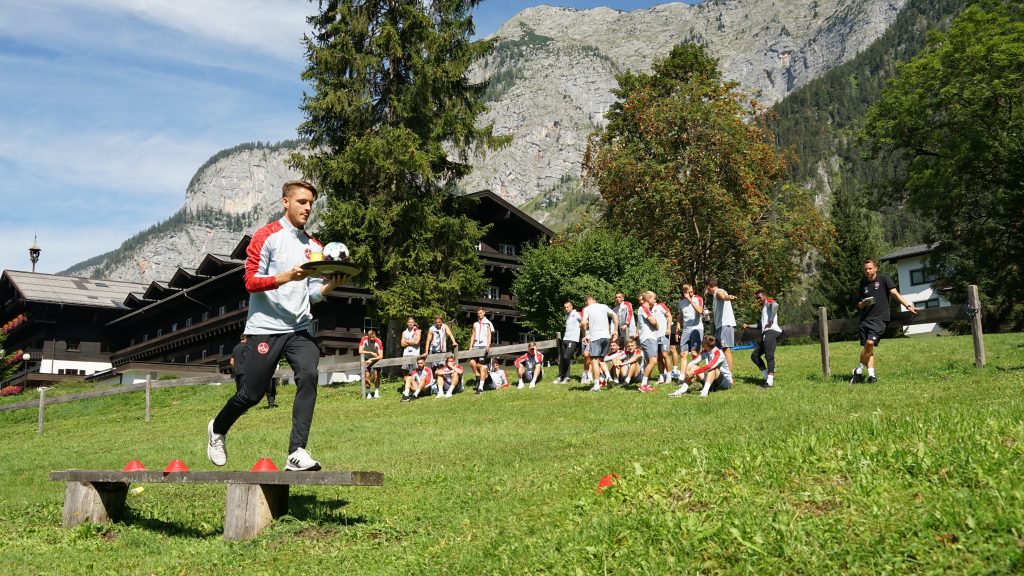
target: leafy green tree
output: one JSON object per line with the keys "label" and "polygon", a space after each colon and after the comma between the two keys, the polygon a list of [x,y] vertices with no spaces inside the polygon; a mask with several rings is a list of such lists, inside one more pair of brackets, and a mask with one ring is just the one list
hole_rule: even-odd
{"label": "leafy green tree", "polygon": [[982,0],[962,11],[947,32],[930,35],[926,49],[900,69],[868,117],[865,133],[872,155],[900,155],[908,161],[905,176],[884,194],[884,201],[913,204],[933,225],[929,240],[940,242],[930,259],[942,283],[951,287],[953,299],[963,300],[967,284],[978,284],[990,306],[986,319],[989,326],[1019,327],[1024,325],[1024,309],[1018,304],[1024,297],[1024,93],[1024,5],[1013,0]]}
{"label": "leafy green tree", "polygon": [[594,222],[581,222],[560,233],[550,243],[525,249],[521,256],[522,267],[518,270],[511,290],[518,300],[518,307],[525,315],[524,324],[539,334],[551,335],[564,330],[563,303],[570,299],[578,309],[582,306],[584,296],[591,293],[598,301],[612,305],[616,291],[620,290],[635,303],[637,294],[645,290],[652,290],[662,296],[673,287],[663,260],[623,233]]}
{"label": "leafy green tree", "polygon": [[483,294],[486,284],[476,247],[484,231],[468,214],[467,200],[454,196],[458,180],[470,172],[469,154],[500,143],[489,127],[479,128],[474,123],[485,108],[480,97],[485,87],[467,82],[466,68],[490,49],[490,41],[471,41],[474,30],[471,12],[479,0],[322,0],[319,13],[307,19],[314,31],[305,40],[308,64],[302,78],[313,88],[301,104],[306,118],[299,128],[300,137],[309,140],[309,155],[294,154],[292,164],[323,187],[330,198],[318,232],[323,239],[344,241],[350,248],[352,260],[365,268],[358,280],[373,291],[378,316],[389,322],[391,336],[405,315],[428,319],[437,313],[453,315],[461,295]]}
{"label": "leafy green tree", "polygon": [[653,74],[627,72],[618,76],[617,103],[609,110],[607,127],[592,138],[584,159],[587,174],[595,181],[606,206],[606,219],[611,227],[625,231],[668,261],[670,272],[681,281],[699,282],[713,274],[730,290],[749,293],[759,285],[779,295],[798,278],[800,257],[827,242],[829,227],[815,206],[811,191],[783,183],[787,175],[786,162],[774,146],[757,103],[739,91],[735,83],[723,81],[717,61],[697,45],[679,45],[664,59],[653,64]]}
{"label": "leafy green tree", "polygon": [[863,274],[863,263],[866,258],[878,259],[886,248],[882,235],[882,228],[878,213],[869,208],[864,196],[846,186],[838,186],[833,196],[830,217],[835,230],[835,245],[823,254],[814,277],[813,303],[827,307],[831,318],[852,317],[856,311],[854,296],[858,283]]}

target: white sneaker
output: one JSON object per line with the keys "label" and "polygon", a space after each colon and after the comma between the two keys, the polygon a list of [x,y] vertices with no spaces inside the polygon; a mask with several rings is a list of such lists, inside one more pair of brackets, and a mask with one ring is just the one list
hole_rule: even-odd
{"label": "white sneaker", "polygon": [[372,397],[376,399],[380,397],[379,389],[375,389]]}
{"label": "white sneaker", "polygon": [[532,389],[536,387],[536,381],[531,381],[528,387]]}
{"label": "white sneaker", "polygon": [[517,385],[516,388],[519,389],[523,389],[524,387],[524,383],[520,380]]}
{"label": "white sneaker", "polygon": [[227,457],[225,443],[225,435],[213,433],[213,428],[214,420],[211,420],[208,425],[208,439],[207,454],[210,461],[217,466],[225,466]]}
{"label": "white sneaker", "polygon": [[593,387],[590,390],[590,391],[595,392],[599,392],[601,391],[601,387],[599,383],[595,383]]}
{"label": "white sneaker", "polygon": [[684,383],[674,392],[669,394],[670,397],[680,397],[687,393],[689,389],[688,384]]}
{"label": "white sneaker", "polygon": [[321,469],[321,464],[313,459],[304,448],[298,448],[288,456],[285,471],[316,471]]}
{"label": "white sneaker", "polygon": [[444,395],[445,398],[451,398],[452,396],[452,391],[450,388]]}

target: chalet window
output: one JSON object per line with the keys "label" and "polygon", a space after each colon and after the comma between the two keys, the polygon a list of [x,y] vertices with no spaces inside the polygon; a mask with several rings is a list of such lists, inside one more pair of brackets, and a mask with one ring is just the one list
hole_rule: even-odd
{"label": "chalet window", "polygon": [[910,271],[910,280],[912,285],[932,284],[937,279],[934,273],[928,273],[922,268],[921,268]]}
{"label": "chalet window", "polygon": [[207,350],[205,349],[203,349],[201,353],[201,358],[204,359],[207,357]]}
{"label": "chalet window", "polygon": [[499,287],[495,286],[490,286],[485,296],[486,298],[491,299],[496,299],[494,300],[500,299],[500,291]]}
{"label": "chalet window", "polygon": [[142,338],[144,343],[148,341],[148,333],[146,334],[144,334]]}
{"label": "chalet window", "polygon": [[205,321],[208,320],[209,316],[209,313],[207,312],[202,312],[201,317],[201,321]]}
{"label": "chalet window", "polygon": [[501,254],[512,256],[516,256],[516,246],[509,244],[499,244],[499,250]]}
{"label": "chalet window", "polygon": [[163,332],[162,328],[158,328],[156,331],[156,337],[161,337],[163,333]]}
{"label": "chalet window", "polygon": [[370,329],[374,329],[376,328],[373,323],[372,319],[368,317],[364,317],[363,322],[362,328],[364,333],[368,332]]}
{"label": "chalet window", "polygon": [[187,327],[191,327],[192,323],[192,318],[190,317],[185,320],[185,326]]}
{"label": "chalet window", "polygon": [[239,301],[238,305],[238,309],[243,309],[246,307],[247,303],[248,302],[244,299],[243,299]]}
{"label": "chalet window", "polygon": [[476,246],[477,251],[482,251],[483,247],[483,246],[482,242],[478,242],[477,247]]}
{"label": "chalet window", "polygon": [[938,298],[930,298],[932,299],[922,301],[918,301],[914,302],[914,306],[918,308],[925,309],[941,307]]}
{"label": "chalet window", "polygon": [[71,351],[78,351],[80,347],[80,341],[76,339],[67,339],[66,342],[66,350]]}
{"label": "chalet window", "polygon": [[172,323],[170,327],[170,332],[176,332],[178,328],[178,324],[176,323]]}
{"label": "chalet window", "polygon": [[218,310],[218,315],[224,315],[226,312],[226,307],[225,305],[221,305]]}
{"label": "chalet window", "polygon": [[224,353],[224,346],[222,343],[220,346],[219,344],[218,353],[219,355],[223,355]]}
{"label": "chalet window", "polygon": [[312,323],[311,333],[312,335],[316,335],[318,331],[319,325],[319,319],[313,319],[311,325]]}
{"label": "chalet window", "polygon": [[135,345],[135,338],[131,338],[129,344],[130,347]]}
{"label": "chalet window", "polygon": [[184,363],[189,363],[190,359],[190,355],[188,354],[187,353],[184,357]]}

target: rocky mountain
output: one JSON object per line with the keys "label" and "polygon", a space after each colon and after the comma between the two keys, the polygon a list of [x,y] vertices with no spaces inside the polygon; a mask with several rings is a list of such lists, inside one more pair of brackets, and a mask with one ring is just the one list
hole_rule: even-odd
{"label": "rocky mountain", "polygon": [[[555,229],[589,203],[580,179],[580,162],[589,135],[603,124],[605,113],[613,102],[614,75],[628,69],[645,71],[679,42],[701,42],[720,59],[725,76],[738,82],[768,105],[857,54],[883,34],[907,0],[708,0],[695,6],[675,2],[629,13],[605,8],[578,10],[540,6],[520,12],[498,30],[495,52],[472,68],[472,79],[490,82],[485,96],[491,108],[480,122],[495,124],[495,133],[512,135],[511,144],[474,161],[474,173],[461,184],[467,190],[492,189]],[[195,267],[206,252],[229,253],[241,236],[278,215],[279,182],[299,176],[284,165],[289,146],[244,145],[217,155],[199,170],[186,190],[185,206],[172,218],[129,239],[121,248],[70,268],[69,273],[145,282],[168,279],[178,266]]]}

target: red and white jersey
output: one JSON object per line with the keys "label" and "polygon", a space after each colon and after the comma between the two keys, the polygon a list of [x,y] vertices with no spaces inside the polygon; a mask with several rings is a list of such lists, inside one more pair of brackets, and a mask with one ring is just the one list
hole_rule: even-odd
{"label": "red and white jersey", "polygon": [[701,354],[690,363],[691,366],[699,366],[703,361],[704,365],[695,370],[693,374],[698,375],[707,372],[713,369],[717,369],[731,378],[731,374],[724,354],[721,349],[716,347],[708,351],[702,351]]}
{"label": "red and white jersey", "polygon": [[485,317],[473,324],[472,333],[472,347],[483,348],[491,346],[494,327],[491,321]]}
{"label": "red and white jersey", "polygon": [[421,369],[417,367],[410,371],[410,376],[422,386],[430,386],[433,382],[434,375],[432,370],[427,366],[425,366]]}
{"label": "red and white jersey", "polygon": [[488,368],[488,373],[491,380],[497,389],[498,388],[505,387],[510,385],[508,377],[506,373],[503,369],[499,369],[496,371],[492,371],[491,368]]}
{"label": "red and white jersey", "polygon": [[446,324],[443,323],[439,328],[436,324],[431,324],[428,335],[430,343],[429,346],[428,353],[442,353],[447,351],[448,333],[448,328]]}
{"label": "red and white jersey", "polygon": [[606,355],[603,360],[608,363],[613,363],[617,360],[624,360],[627,356],[627,352],[624,350],[620,350],[612,354]]}
{"label": "red and white jersey", "polygon": [[376,353],[383,351],[383,345],[381,340],[376,337],[371,338],[368,336],[363,336],[359,342],[358,347],[360,351],[367,350]]}
{"label": "red and white jersey", "polygon": [[660,338],[666,336],[668,333],[668,317],[670,316],[670,312],[667,306],[662,302],[657,302],[652,311],[658,322],[658,328],[655,335]]}
{"label": "red and white jersey", "polygon": [[612,311],[615,312],[618,317],[618,331],[622,330],[621,326],[624,324],[627,326],[626,333],[629,336],[635,336],[636,332],[636,327],[633,306],[629,300],[624,300],[622,303],[612,307]]}
{"label": "red and white jersey", "polygon": [[309,253],[322,250],[322,245],[303,230],[295,227],[285,217],[262,227],[255,232],[248,246],[244,274],[245,287],[250,294],[247,320],[244,332],[248,334],[275,334],[312,330],[312,320],[311,305],[322,301],[323,278],[311,276],[304,281],[296,281],[277,286],[275,276],[307,262]]}
{"label": "red and white jersey", "polygon": [[[407,329],[402,332],[402,339],[406,341],[419,341],[418,338],[421,332],[419,328],[414,326],[415,327]],[[405,346],[403,353],[404,356],[414,355],[418,355],[420,348],[418,342],[417,344]]]}
{"label": "red and white jersey", "polygon": [[525,369],[531,373],[537,365],[543,363],[544,356],[538,349],[532,357],[528,352],[523,354],[517,358],[514,362],[517,369],[521,367],[525,364]]}
{"label": "red and white jersey", "polygon": [[438,373],[443,376],[449,376],[453,374],[463,374],[463,367],[458,364],[451,366],[446,364],[438,369]]}
{"label": "red and white jersey", "polygon": [[[702,315],[696,312],[696,310],[689,300],[685,298],[681,298],[678,303],[677,308],[680,316],[682,328],[684,331],[695,328],[703,328]],[[703,309],[704,304],[701,296],[694,294],[693,298],[697,305]]]}
{"label": "red and white jersey", "polygon": [[657,317],[646,305],[642,305],[638,313],[639,317],[638,322],[639,339],[641,342],[652,339],[657,338],[657,328],[650,325],[648,321],[652,322],[657,327]]}

